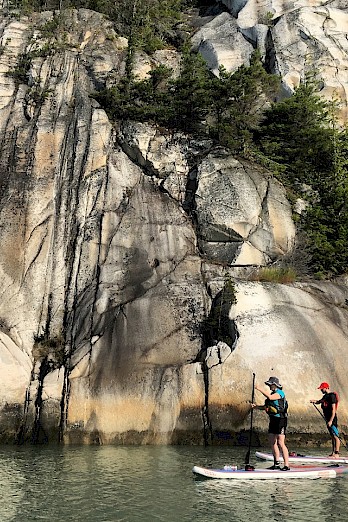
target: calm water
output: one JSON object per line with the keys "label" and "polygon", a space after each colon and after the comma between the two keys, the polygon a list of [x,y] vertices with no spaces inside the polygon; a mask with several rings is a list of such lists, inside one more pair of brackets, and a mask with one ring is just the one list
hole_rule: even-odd
{"label": "calm water", "polygon": [[348,520],[348,477],[333,479],[278,481],[257,481],[234,483],[224,480],[199,480],[194,478],[191,471],[194,464],[221,466],[225,464],[242,464],[247,450],[238,448],[158,447],[76,447],[62,448],[40,447],[0,447],[0,485],[1,491],[0,522],[59,521],[107,522],[126,521],[163,521],[242,522],[246,521],[317,522],[328,520],[332,522]]}

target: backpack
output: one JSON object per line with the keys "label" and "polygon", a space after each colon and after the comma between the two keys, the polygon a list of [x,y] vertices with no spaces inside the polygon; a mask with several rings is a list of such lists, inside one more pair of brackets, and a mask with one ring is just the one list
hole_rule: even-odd
{"label": "backpack", "polygon": [[284,399],[278,399],[278,403],[277,410],[281,417],[287,417],[288,413],[288,402],[286,398],[284,396]]}
{"label": "backpack", "polygon": [[287,417],[288,413],[288,402],[286,398],[285,397],[280,399],[276,401],[272,401],[268,399],[266,399],[265,404],[265,409],[267,414],[272,416],[273,415],[277,415],[279,414],[281,418]]}
{"label": "backpack", "polygon": [[[327,395],[335,395],[336,401],[336,410],[338,409],[339,397],[338,393],[334,391],[332,392],[328,392]],[[323,401],[322,404],[322,408],[326,408],[333,403],[329,402]]]}

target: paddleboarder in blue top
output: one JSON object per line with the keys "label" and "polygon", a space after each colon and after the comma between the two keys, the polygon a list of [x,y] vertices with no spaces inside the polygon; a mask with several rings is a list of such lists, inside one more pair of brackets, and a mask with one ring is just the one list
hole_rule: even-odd
{"label": "paddleboarder in blue top", "polygon": [[[268,433],[274,459],[274,465],[269,469],[278,469],[284,471],[290,470],[289,463],[289,454],[288,449],[285,443],[285,439],[287,424],[287,402],[281,385],[277,377],[271,377],[264,383],[271,389],[268,391],[263,391],[257,384],[254,388],[267,398],[264,405],[259,406],[255,404],[252,405],[253,408],[263,410],[269,415],[269,426]],[[280,452],[282,453],[284,461],[284,466],[280,467]]]}
{"label": "paddleboarder in blue top", "polygon": [[323,415],[326,421],[328,430],[331,436],[332,442],[332,452],[329,456],[333,458],[339,458],[340,442],[338,427],[337,413],[338,401],[338,397],[337,393],[329,391],[330,387],[328,382],[322,382],[318,388],[322,391],[323,397],[318,400],[311,400],[310,402],[313,404],[320,404],[322,409]]}

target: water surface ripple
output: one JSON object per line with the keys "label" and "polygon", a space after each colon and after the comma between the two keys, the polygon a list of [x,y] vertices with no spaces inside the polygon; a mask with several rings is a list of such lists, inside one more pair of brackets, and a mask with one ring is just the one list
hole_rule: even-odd
{"label": "water surface ripple", "polygon": [[329,520],[335,522],[347,520],[348,490],[348,476],[335,479],[233,482],[226,480],[200,480],[193,477],[192,470],[193,465],[212,465],[218,467],[228,464],[243,464],[245,453],[244,448],[158,447],[6,447],[0,447],[0,485],[1,489],[0,522],[60,521],[107,522],[148,522],[159,521],[168,522],[201,520],[200,522],[236,521],[241,522],[263,521],[276,522],[317,522]]}

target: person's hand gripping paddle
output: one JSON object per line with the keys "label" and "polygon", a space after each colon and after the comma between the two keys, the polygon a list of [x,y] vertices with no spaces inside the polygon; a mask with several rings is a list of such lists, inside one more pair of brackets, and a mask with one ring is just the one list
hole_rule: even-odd
{"label": "person's hand gripping paddle", "polygon": [[[334,426],[333,425],[331,426],[327,426],[331,433],[338,438],[346,449],[348,449],[348,447],[347,446],[339,435],[338,429]],[[323,414],[316,405],[316,404],[312,402],[313,405],[316,409],[320,415],[324,420],[326,424],[327,425],[327,422]]]}

